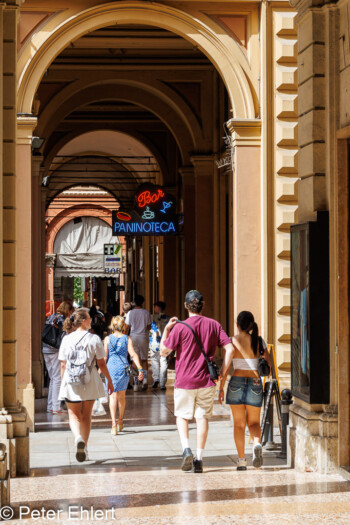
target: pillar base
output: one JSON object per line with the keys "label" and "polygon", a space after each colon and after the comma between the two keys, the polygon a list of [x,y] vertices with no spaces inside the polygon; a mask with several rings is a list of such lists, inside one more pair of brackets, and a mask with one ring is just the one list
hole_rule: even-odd
{"label": "pillar base", "polygon": [[34,431],[35,411],[35,391],[34,387],[32,383],[25,385],[19,385],[17,388],[17,398],[20,404],[21,404],[27,415],[27,426],[30,431]]}
{"label": "pillar base", "polygon": [[338,416],[336,411],[336,407],[327,407],[327,411],[314,411],[306,409],[296,404],[290,405],[289,442],[291,461],[291,466],[300,471],[315,471],[324,474],[334,473],[338,471]]}
{"label": "pillar base", "polygon": [[43,394],[42,392],[43,386],[43,373],[42,362],[39,360],[33,360],[32,363],[32,379],[35,391],[35,398],[41,398]]}
{"label": "pillar base", "polygon": [[[4,479],[0,479],[0,503],[1,507],[8,506],[10,505],[10,474],[8,470],[6,470],[6,473]],[[0,462],[6,464],[6,458],[4,461]]]}

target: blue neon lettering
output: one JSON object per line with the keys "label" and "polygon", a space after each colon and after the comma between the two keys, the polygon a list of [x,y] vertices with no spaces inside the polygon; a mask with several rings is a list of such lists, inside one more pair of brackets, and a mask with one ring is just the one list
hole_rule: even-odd
{"label": "blue neon lettering", "polygon": [[150,221],[145,223],[135,222],[126,222],[128,223],[120,222],[114,222],[114,233],[130,233],[132,234],[137,233],[171,233],[169,232],[175,233],[176,229],[173,222],[168,222],[164,221],[162,222]]}

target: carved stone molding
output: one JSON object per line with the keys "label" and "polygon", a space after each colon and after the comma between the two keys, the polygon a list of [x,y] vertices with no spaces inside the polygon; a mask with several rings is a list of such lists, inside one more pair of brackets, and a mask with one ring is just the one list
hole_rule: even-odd
{"label": "carved stone molding", "polygon": [[56,258],[56,254],[50,253],[46,253],[45,256],[46,267],[50,268],[54,268],[55,266]]}

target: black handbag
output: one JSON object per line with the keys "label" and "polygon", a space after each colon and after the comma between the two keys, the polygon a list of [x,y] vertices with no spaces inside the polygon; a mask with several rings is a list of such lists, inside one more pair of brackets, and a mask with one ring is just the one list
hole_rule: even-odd
{"label": "black handbag", "polygon": [[211,381],[217,381],[219,378],[219,369],[215,362],[214,361],[210,361],[204,351],[203,347],[196,334],[192,327],[186,323],[182,321],[175,321],[188,327],[192,332],[196,341],[207,364],[210,376]]}
{"label": "black handbag", "polygon": [[45,323],[42,333],[42,342],[54,348],[59,349],[64,334],[62,330],[58,327],[53,324]]}
{"label": "black handbag", "polygon": [[268,363],[264,357],[264,351],[261,347],[260,344],[260,340],[259,343],[259,352],[260,356],[258,362],[258,372],[260,377],[265,377],[270,375],[270,367]]}

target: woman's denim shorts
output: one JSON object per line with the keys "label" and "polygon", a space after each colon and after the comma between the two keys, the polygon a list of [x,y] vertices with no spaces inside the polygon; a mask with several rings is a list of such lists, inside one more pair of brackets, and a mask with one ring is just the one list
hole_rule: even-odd
{"label": "woman's denim shorts", "polygon": [[261,407],[263,402],[263,392],[261,378],[255,378],[232,376],[227,389],[226,400],[226,404],[233,405],[247,405],[257,407]]}

